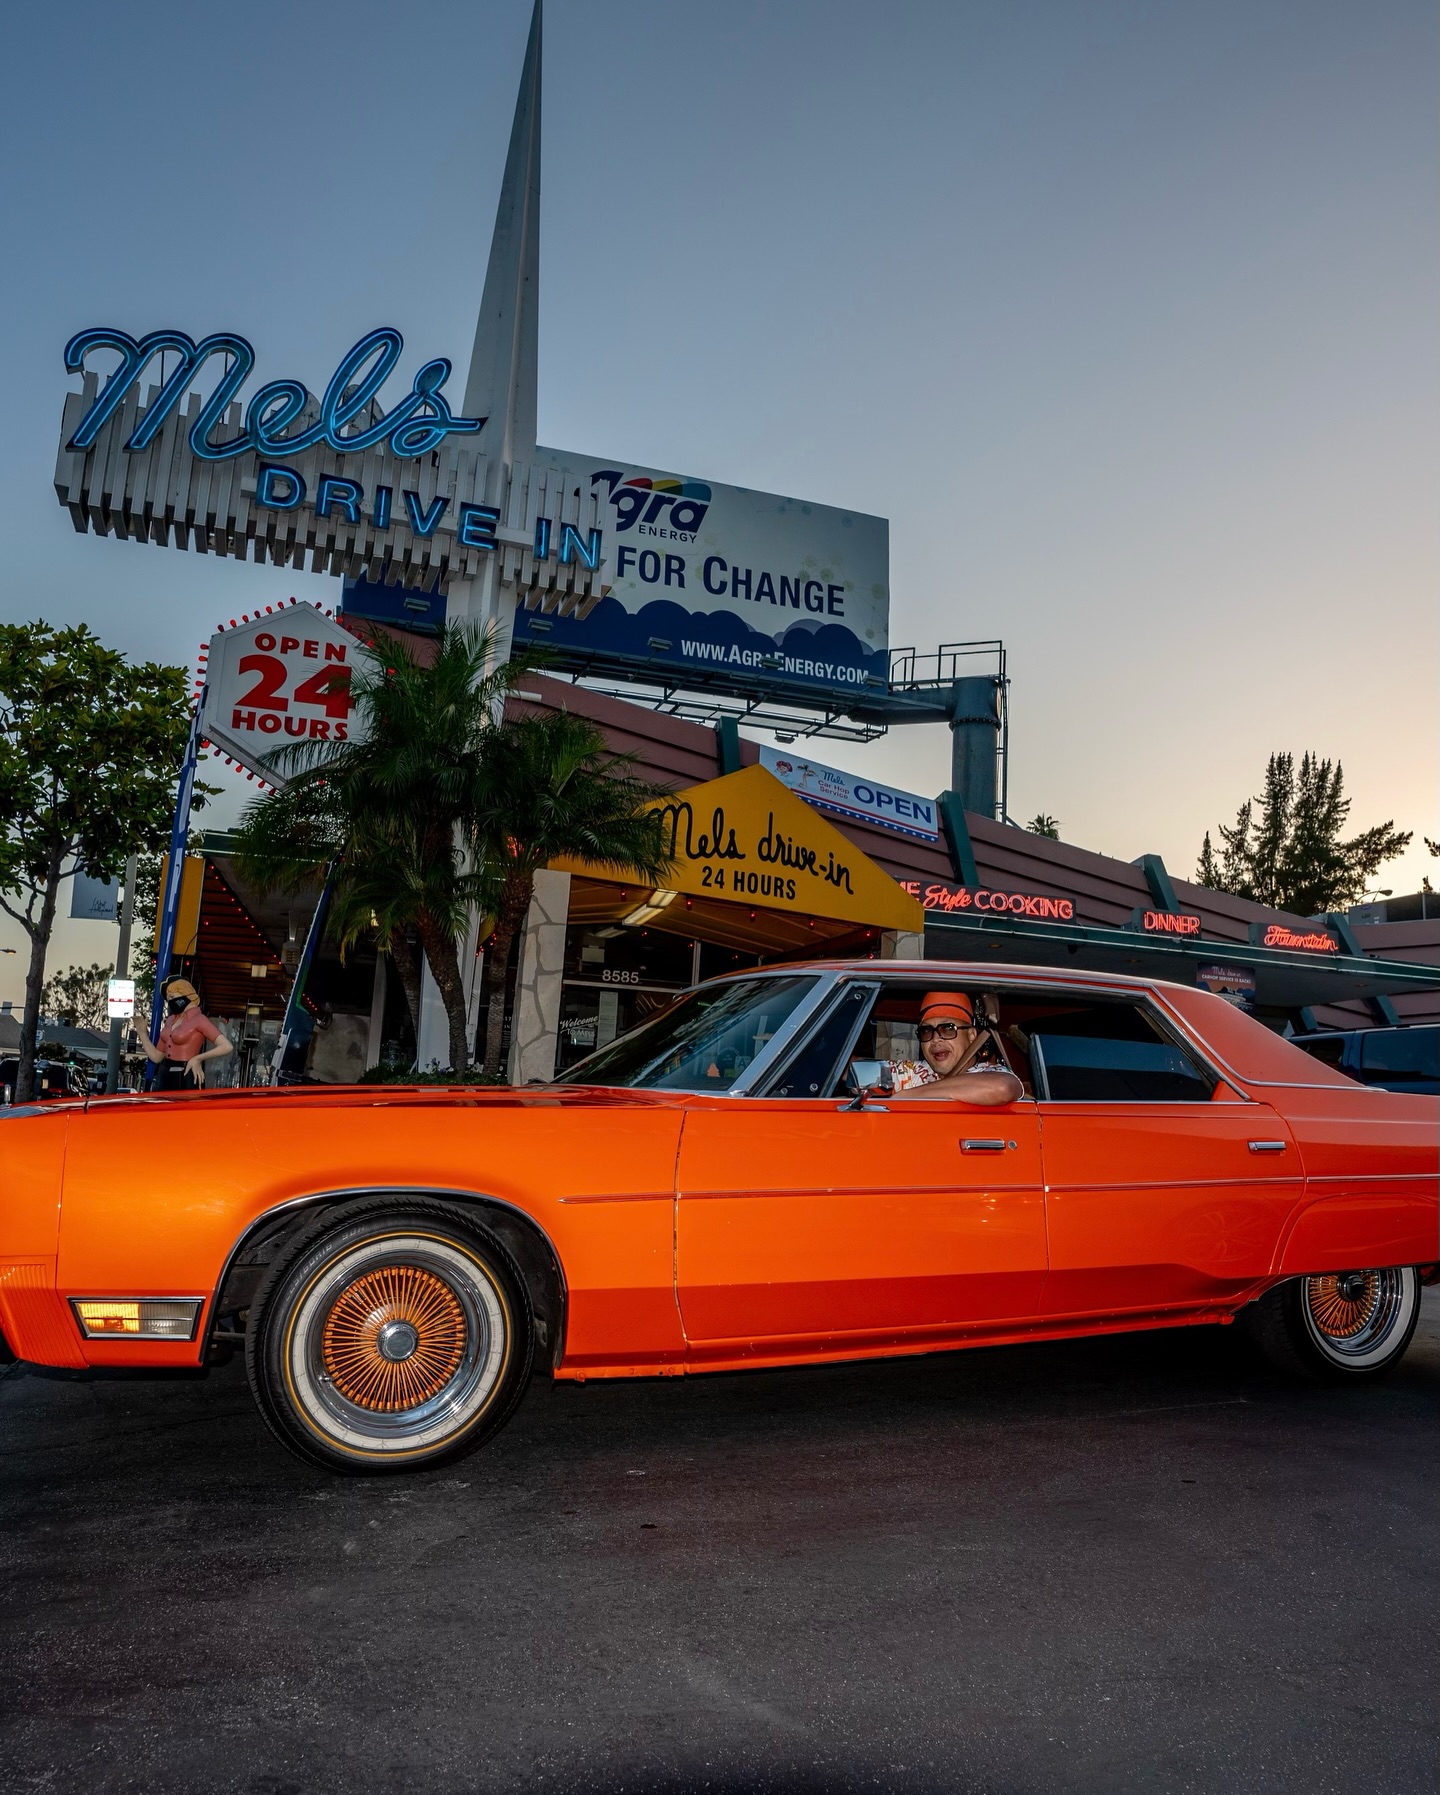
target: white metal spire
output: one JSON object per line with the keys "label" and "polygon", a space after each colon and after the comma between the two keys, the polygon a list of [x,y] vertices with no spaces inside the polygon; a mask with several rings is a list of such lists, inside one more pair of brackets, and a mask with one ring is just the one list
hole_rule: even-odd
{"label": "white metal spire", "polygon": [[481,449],[504,465],[531,458],[535,449],[537,422],[539,209],[540,205],[542,0],[535,0],[464,397],[464,416],[489,419],[479,440]]}

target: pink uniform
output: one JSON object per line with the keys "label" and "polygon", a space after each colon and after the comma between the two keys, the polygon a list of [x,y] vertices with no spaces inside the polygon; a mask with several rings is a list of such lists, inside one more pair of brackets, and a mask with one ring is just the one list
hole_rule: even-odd
{"label": "pink uniform", "polygon": [[180,1062],[187,1062],[219,1038],[219,1029],[195,1004],[176,1017],[167,1019],[161,1029],[156,1045],[164,1059]]}

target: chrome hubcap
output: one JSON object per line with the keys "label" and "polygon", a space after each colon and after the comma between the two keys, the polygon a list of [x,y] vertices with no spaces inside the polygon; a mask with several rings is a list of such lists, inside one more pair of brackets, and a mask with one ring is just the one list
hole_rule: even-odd
{"label": "chrome hubcap", "polygon": [[377,1338],[377,1348],[383,1358],[393,1363],[403,1362],[413,1356],[419,1345],[419,1335],[415,1327],[408,1321],[399,1320],[389,1322],[380,1328]]}

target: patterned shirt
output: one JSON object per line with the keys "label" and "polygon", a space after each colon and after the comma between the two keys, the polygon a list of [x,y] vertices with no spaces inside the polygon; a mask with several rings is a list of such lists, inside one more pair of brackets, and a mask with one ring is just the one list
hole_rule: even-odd
{"label": "patterned shirt", "polygon": [[[918,1088],[940,1082],[940,1076],[924,1061],[893,1060],[888,1063],[891,1074],[893,1091],[900,1092]],[[1002,1071],[1006,1069],[990,1060],[979,1060],[966,1067],[962,1076],[975,1073]]]}

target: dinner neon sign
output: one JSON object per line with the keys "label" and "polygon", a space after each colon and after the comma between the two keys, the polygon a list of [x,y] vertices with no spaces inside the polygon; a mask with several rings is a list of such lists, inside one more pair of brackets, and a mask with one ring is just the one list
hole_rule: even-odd
{"label": "dinner neon sign", "polygon": [[1143,932],[1195,937],[1201,934],[1202,919],[1197,913],[1178,913],[1145,909],[1139,913]]}

